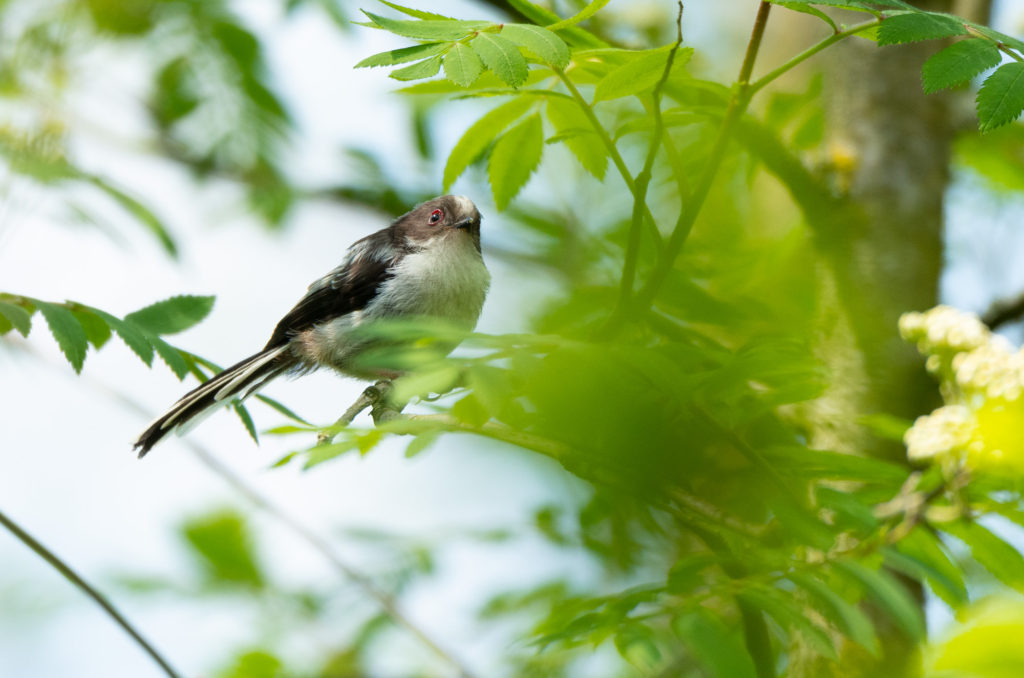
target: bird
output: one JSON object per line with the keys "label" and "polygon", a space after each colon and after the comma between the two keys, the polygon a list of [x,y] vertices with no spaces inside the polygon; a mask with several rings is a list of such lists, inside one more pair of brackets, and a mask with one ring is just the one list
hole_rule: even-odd
{"label": "bird", "polygon": [[[419,204],[386,227],[351,244],[340,265],[310,284],[305,295],[277,324],[263,349],[227,368],[183,396],[143,432],[133,445],[141,459],[171,431],[181,433],[217,407],[246,398],[282,374],[301,375],[326,366],[344,375],[367,379],[398,376],[394,371],[373,369],[361,364],[358,357],[374,345],[364,326],[378,320],[424,318],[443,322],[466,333],[473,330],[481,312],[491,280],[483,259],[480,238],[481,214],[473,202],[465,196],[443,195]],[[456,347],[451,343],[445,354]]]}

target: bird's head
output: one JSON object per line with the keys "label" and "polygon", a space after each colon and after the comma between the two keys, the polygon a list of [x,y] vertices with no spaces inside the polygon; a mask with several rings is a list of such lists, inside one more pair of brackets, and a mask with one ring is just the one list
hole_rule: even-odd
{"label": "bird's head", "polygon": [[409,245],[422,246],[431,241],[467,238],[480,250],[480,234],[481,214],[472,201],[465,196],[445,195],[430,200],[420,204],[394,222],[397,229]]}

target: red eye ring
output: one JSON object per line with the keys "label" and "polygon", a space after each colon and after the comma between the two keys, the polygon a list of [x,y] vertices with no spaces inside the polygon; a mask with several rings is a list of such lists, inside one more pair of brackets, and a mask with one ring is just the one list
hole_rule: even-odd
{"label": "red eye ring", "polygon": [[429,220],[430,224],[434,224],[440,221],[443,216],[443,212],[439,209],[435,209],[431,214]]}

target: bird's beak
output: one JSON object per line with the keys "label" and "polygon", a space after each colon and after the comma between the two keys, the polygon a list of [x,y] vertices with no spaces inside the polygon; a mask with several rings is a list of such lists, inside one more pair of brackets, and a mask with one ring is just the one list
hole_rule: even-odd
{"label": "bird's beak", "polygon": [[469,217],[453,224],[453,227],[458,229],[465,230],[471,230],[471,229],[475,223],[475,218]]}

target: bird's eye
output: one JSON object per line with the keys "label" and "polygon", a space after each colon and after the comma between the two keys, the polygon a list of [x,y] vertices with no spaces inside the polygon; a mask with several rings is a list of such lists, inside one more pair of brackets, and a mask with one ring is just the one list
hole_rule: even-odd
{"label": "bird's eye", "polygon": [[439,222],[443,216],[442,210],[438,209],[432,212],[428,221],[432,224]]}

